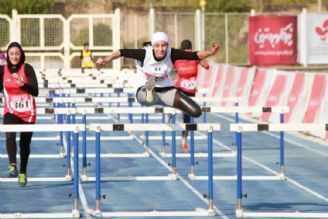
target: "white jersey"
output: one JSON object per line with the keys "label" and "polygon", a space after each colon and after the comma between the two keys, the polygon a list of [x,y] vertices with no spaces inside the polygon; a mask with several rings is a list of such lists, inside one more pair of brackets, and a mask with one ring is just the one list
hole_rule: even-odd
{"label": "white jersey", "polygon": [[146,52],[144,61],[142,67],[139,63],[136,65],[137,75],[137,81],[136,85],[137,87],[144,86],[148,77],[155,77],[156,79],[156,87],[165,87],[174,86],[174,83],[171,77],[171,75],[173,68],[173,64],[171,60],[171,50],[170,46],[167,50],[167,53],[164,59],[160,61],[156,61],[153,54],[153,47],[149,47],[145,48]]}

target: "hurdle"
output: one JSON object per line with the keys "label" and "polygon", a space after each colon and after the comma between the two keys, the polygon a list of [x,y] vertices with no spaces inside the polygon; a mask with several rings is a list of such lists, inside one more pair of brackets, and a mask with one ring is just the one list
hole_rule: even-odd
{"label": "hurdle", "polygon": [[[95,114],[99,113],[110,114],[122,113],[131,114],[139,114],[143,113],[146,114],[144,122],[147,122],[147,114],[154,113],[170,114],[174,115],[180,111],[176,109],[168,107],[133,107],[132,109],[129,107],[113,107],[109,108],[99,107],[94,108],[87,107],[79,108],[39,108],[37,113],[55,113],[60,115],[63,114],[83,114],[83,123],[86,124],[86,114]],[[239,113],[265,112],[280,113],[280,122],[283,123],[284,113],[288,112],[289,108],[285,106],[265,107],[256,106],[252,107],[232,106],[209,106],[201,108],[204,111],[214,113],[235,113],[235,122],[239,122]],[[193,132],[191,129],[190,142],[190,152],[188,156],[190,157],[190,171],[189,178],[196,180],[206,180],[207,176],[196,176],[195,171],[195,157],[206,157],[206,154],[198,154],[194,152],[194,137]],[[281,174],[280,178],[283,179],[284,171],[284,144],[283,146],[284,133],[280,132],[281,139],[280,142],[280,168]],[[86,147],[83,146],[83,164],[84,170],[82,175],[84,179],[87,179],[86,170],[87,166],[86,159]],[[237,152],[232,152],[230,153],[214,153],[213,157],[235,157]],[[214,176],[214,180],[236,180],[236,176]],[[165,140],[165,130],[161,130],[162,138],[162,149],[161,156],[169,156],[164,154]],[[144,142],[145,146],[148,147],[149,143],[149,134],[146,129]],[[86,145],[86,138],[83,138],[83,145]],[[187,155],[182,155],[178,154],[178,157],[187,157]],[[147,147],[145,152],[142,156],[144,156],[148,153]],[[245,177],[251,180],[254,177]],[[274,176],[269,179],[276,179]],[[82,136],[84,136],[84,132],[82,132]],[[268,176],[263,178],[268,179]],[[161,120],[164,124],[165,121]]]}
{"label": "hurdle", "polygon": [[[96,132],[96,176],[95,180],[96,184],[96,204],[95,209],[92,213],[92,215],[98,217],[141,216],[183,216],[187,215],[192,216],[214,216],[216,213],[213,208],[213,167],[212,152],[213,131],[220,131],[220,124],[160,124],[156,123],[152,124],[142,124],[144,123],[139,124],[135,123],[135,124],[88,124],[88,130]],[[189,212],[183,211],[184,212],[173,211],[167,212],[156,211],[134,212],[102,212],[100,204],[101,196],[101,175],[100,164],[101,132],[104,131],[172,131],[173,137],[175,131],[192,130],[207,131],[208,133],[208,205],[209,206],[207,211],[195,211]],[[171,174],[168,175],[173,179],[177,179],[175,153],[175,148],[176,146],[174,137],[172,138],[172,147],[173,155],[172,157]],[[108,181],[114,178],[107,178]]]}
{"label": "hurdle", "polygon": [[[299,123],[289,123],[281,124],[283,123],[275,124],[256,124],[240,123],[238,124],[230,124],[230,131],[235,131],[237,134],[237,204],[236,208],[235,213],[237,217],[261,217],[259,218],[268,217],[277,217],[281,218],[285,217],[302,218],[328,218],[328,212],[313,213],[296,211],[294,212],[247,212],[243,210],[242,203],[243,194],[242,193],[242,182],[243,178],[242,171],[242,132],[247,132],[270,131],[277,131],[282,132],[287,131],[300,132],[304,132],[314,130],[324,130],[328,131],[328,124]],[[289,179],[284,174],[284,179]]]}
{"label": "hurdle", "polygon": [[[209,111],[204,109],[211,109],[211,107],[216,107],[214,106],[210,106],[206,107],[206,104],[209,103],[213,104],[225,102],[230,103],[234,103],[236,106],[241,100],[241,98],[239,97],[208,97],[204,96],[204,97],[197,96],[195,97],[191,97],[194,101],[200,104],[202,103],[203,104],[202,111],[203,123],[206,123],[207,121],[207,112]],[[162,156],[166,156],[165,153],[165,144],[166,146],[165,139],[165,133],[162,133]],[[162,120],[162,122],[165,123],[165,118],[163,115]],[[181,157],[183,157],[186,155],[180,154]]]}
{"label": "hurdle", "polygon": [[[240,119],[239,116],[240,113],[261,113],[266,112],[279,113],[280,122],[283,123],[284,121],[284,113],[289,112],[289,107],[283,106],[265,107],[255,106],[251,107],[243,106],[205,106],[207,107],[202,107],[202,111],[214,113],[234,113],[234,121],[238,124]],[[194,143],[193,133],[191,130],[190,143],[190,172],[189,177],[194,180],[206,180],[206,176],[196,176],[195,171]],[[283,178],[284,172],[284,147],[283,143],[284,139],[284,134],[282,130],[280,133],[280,164],[281,178]],[[238,178],[235,176],[213,176],[215,180],[235,180]],[[237,154],[234,152],[230,153],[226,153],[225,157],[235,157]],[[276,177],[264,177],[262,178],[269,179],[276,179]],[[249,180],[253,180],[254,178],[250,176],[246,176]],[[236,134],[236,143],[237,141],[237,132]]]}
{"label": "hurdle", "polygon": [[51,89],[47,89],[49,93],[55,93],[60,94],[64,93],[69,94],[91,94],[89,93],[97,94],[101,94],[120,93],[130,93],[134,92],[134,89],[132,88],[114,87],[110,86],[106,88],[93,87],[83,88],[65,88]]}
{"label": "hurdle", "polygon": [[[118,114],[116,113],[125,114],[139,114],[146,115],[142,118],[142,122],[148,123],[148,114],[154,114],[159,113],[166,114],[170,114],[174,115],[180,111],[176,109],[168,107],[115,107],[106,108],[102,107],[97,107],[93,108],[89,107],[81,107],[77,108],[38,108],[38,113],[43,114],[52,113],[60,115],[72,115],[74,119],[74,114],[82,114],[82,123],[86,125],[86,114]],[[82,132],[83,144],[82,142],[83,169],[82,180],[88,180],[87,173],[87,156],[86,136],[85,132]],[[149,146],[149,132],[145,129],[144,140],[145,152],[136,156],[145,157],[149,156],[148,148]],[[162,156],[168,156],[163,154],[165,141],[165,130],[161,130],[162,138]],[[192,153],[191,159],[194,167],[194,157],[202,156],[203,157],[208,156],[201,153]],[[227,156],[235,156],[235,153],[230,154],[226,153],[222,154],[220,153],[214,153],[214,157]],[[175,137],[172,136],[171,141],[175,140]],[[61,154],[64,154],[63,150],[61,150]],[[178,157],[183,157],[180,153]],[[194,141],[194,136],[192,141]],[[59,121],[62,122],[62,120]],[[62,140],[59,141],[62,142]]]}
{"label": "hurdle", "polygon": [[[175,109],[167,107],[168,108],[146,107],[134,107],[132,112],[131,107],[115,107],[107,108],[99,107],[95,108],[85,107],[84,108],[80,107],[81,108],[38,108],[37,111],[38,114],[55,114],[60,115],[58,122],[63,123],[62,115],[66,115],[66,119],[68,123],[75,123],[75,114],[82,114],[82,122],[85,126],[87,125],[86,116],[88,114],[105,114],[126,113],[130,114],[151,113],[159,113],[157,112],[164,113],[162,112],[169,113],[174,113]],[[86,131],[82,131],[82,163],[83,169],[81,178],[85,181],[88,180],[87,173],[87,150],[86,135]],[[135,155],[138,157],[150,157],[147,148],[146,148],[145,152],[141,154]],[[145,145],[149,146],[149,135],[146,134]],[[61,146],[60,154],[63,156],[65,154],[63,146]],[[60,145],[62,145],[62,139],[64,139],[60,131]],[[125,157],[131,157],[133,156],[125,155]],[[70,119],[72,115],[72,122]],[[111,157],[116,157],[113,155],[111,155]],[[68,156],[69,152],[66,153]],[[68,149],[70,148],[68,144]],[[121,156],[116,156],[117,157]]]}
{"label": "hurdle", "polygon": [[[57,131],[74,132],[73,138],[74,144],[74,160],[73,195],[74,195],[73,208],[71,213],[22,213],[6,214],[0,213],[0,218],[65,218],[79,218],[81,215],[79,209],[79,165],[78,156],[79,152],[78,139],[79,132],[85,130],[84,124],[72,124],[68,125],[52,124],[51,125],[45,124],[39,124],[27,125],[0,125],[0,132],[50,132]],[[65,178],[58,178],[52,177],[51,179],[43,178],[28,178],[28,181],[33,182],[42,182],[47,181],[51,182],[56,181],[71,181],[72,179],[70,176],[70,180],[67,180],[68,176],[66,174]],[[17,182],[17,178],[0,178],[0,182]]]}

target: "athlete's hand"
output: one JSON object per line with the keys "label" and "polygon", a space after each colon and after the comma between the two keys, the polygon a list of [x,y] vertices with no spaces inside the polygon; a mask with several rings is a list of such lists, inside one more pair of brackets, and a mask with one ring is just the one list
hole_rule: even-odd
{"label": "athlete's hand", "polygon": [[98,58],[96,62],[96,64],[100,64],[101,65],[106,64],[106,63],[105,59],[101,58]]}
{"label": "athlete's hand", "polygon": [[217,43],[213,42],[211,46],[211,55],[215,55],[219,49],[220,47]]}
{"label": "athlete's hand", "polygon": [[18,84],[19,86],[23,86],[24,85],[24,81],[23,80],[17,73],[13,73],[12,75],[15,80]]}

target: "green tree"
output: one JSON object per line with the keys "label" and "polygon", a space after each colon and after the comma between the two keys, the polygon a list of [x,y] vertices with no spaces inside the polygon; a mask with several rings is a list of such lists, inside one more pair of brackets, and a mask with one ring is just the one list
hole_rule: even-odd
{"label": "green tree", "polygon": [[0,0],[0,14],[6,14],[10,16],[12,12],[13,8],[17,10],[19,14],[47,14],[52,9],[54,2],[53,0]]}
{"label": "green tree", "polygon": [[228,1],[224,0],[207,0],[206,3],[206,11],[209,12],[248,12],[251,10],[252,6],[252,1],[248,0],[232,0]]}

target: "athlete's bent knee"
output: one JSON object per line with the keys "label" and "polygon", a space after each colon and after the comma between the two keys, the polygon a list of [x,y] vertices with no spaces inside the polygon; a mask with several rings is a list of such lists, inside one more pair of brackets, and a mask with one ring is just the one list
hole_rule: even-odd
{"label": "athlete's bent knee", "polygon": [[189,97],[183,93],[179,90],[176,91],[178,92],[176,92],[173,106],[181,110],[185,113],[193,117],[200,117],[202,113],[200,106]]}

